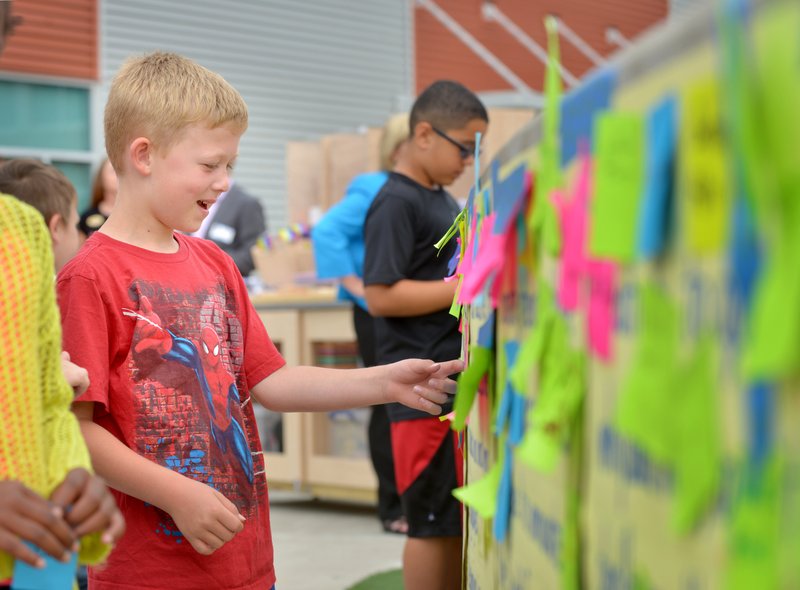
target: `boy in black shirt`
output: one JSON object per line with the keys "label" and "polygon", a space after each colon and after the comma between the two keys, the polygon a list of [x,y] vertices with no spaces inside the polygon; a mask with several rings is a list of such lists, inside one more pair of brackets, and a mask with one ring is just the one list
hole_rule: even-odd
{"label": "boy in black shirt", "polygon": [[[368,309],[375,318],[378,361],[382,364],[413,357],[448,359],[460,354],[461,339],[456,318],[449,314],[457,281],[443,282],[448,273],[447,266],[455,251],[456,243],[452,241],[438,254],[434,246],[459,214],[459,205],[442,187],[452,184],[472,161],[477,133],[485,134],[489,118],[482,103],[470,90],[453,81],[437,81],[421,93],[411,110],[409,143],[368,212],[365,227],[365,254],[364,279]],[[450,492],[462,483],[463,462],[449,423],[394,404],[387,407],[392,425],[392,443],[398,491],[410,526],[403,558],[405,587],[417,590],[461,589],[461,508]]]}

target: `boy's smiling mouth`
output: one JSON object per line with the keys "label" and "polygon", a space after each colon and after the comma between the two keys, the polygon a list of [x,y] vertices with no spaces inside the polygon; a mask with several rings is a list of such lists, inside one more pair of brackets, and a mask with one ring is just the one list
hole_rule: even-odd
{"label": "boy's smiling mouth", "polygon": [[210,210],[209,209],[213,203],[212,201],[200,200],[196,201],[200,207],[206,211]]}

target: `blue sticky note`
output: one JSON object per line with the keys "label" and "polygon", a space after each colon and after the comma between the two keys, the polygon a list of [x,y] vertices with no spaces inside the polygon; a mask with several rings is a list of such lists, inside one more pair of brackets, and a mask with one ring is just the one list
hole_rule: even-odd
{"label": "blue sticky note", "polygon": [[591,75],[577,87],[564,96],[561,103],[560,122],[561,150],[561,167],[566,166],[577,154],[579,141],[586,139],[591,143],[592,132],[594,127],[593,122],[595,115],[609,107],[611,96],[616,85],[616,71],[610,67],[605,67]]}
{"label": "blue sticky note", "polygon": [[671,222],[670,205],[674,184],[676,102],[675,98],[670,96],[661,101],[649,114],[647,124],[647,140],[648,144],[645,183],[640,212],[638,232],[638,250],[641,258],[653,258],[662,252],[666,244]]}
{"label": "blue sticky note", "polygon": [[525,193],[525,166],[521,164],[502,180],[498,179],[499,165],[498,160],[493,160],[491,167],[492,182],[494,202],[494,210],[496,217],[493,232],[498,235],[506,233],[511,223],[518,214],[524,201]]}
{"label": "blue sticky note", "polygon": [[30,543],[25,543],[45,560],[45,567],[41,570],[33,567],[19,560],[15,561],[12,582],[11,586],[12,590],[72,590],[77,570],[77,554],[73,553],[72,558],[68,563],[63,563],[46,554],[39,548]]}
{"label": "blue sticky note", "polygon": [[493,529],[494,538],[498,541],[505,541],[509,530],[512,501],[512,466],[513,460],[510,448],[506,442],[506,449],[503,458],[501,477],[497,497],[496,511],[494,516]]}
{"label": "blue sticky note", "polygon": [[[513,385],[508,377],[509,370],[506,377],[505,384],[501,397],[495,423],[495,431],[499,434],[505,427],[506,423],[509,419],[511,414],[511,406],[514,393]],[[505,346],[506,366],[510,368],[515,364],[520,344],[516,341],[506,341]]]}
{"label": "blue sticky note", "polygon": [[774,420],[774,387],[762,381],[751,386],[748,391],[749,407],[748,417],[749,441],[749,457],[750,463],[756,470],[760,470],[772,452],[773,444]]}
{"label": "blue sticky note", "polygon": [[478,345],[481,347],[490,349],[494,347],[495,329],[495,312],[493,309],[489,316],[483,325],[479,328],[478,335]]}
{"label": "blue sticky note", "polygon": [[525,397],[513,391],[511,398],[510,422],[509,433],[509,442],[516,447],[521,442],[524,437],[527,411],[527,405]]}
{"label": "blue sticky note", "polygon": [[751,300],[761,265],[761,249],[750,204],[744,194],[738,194],[734,203],[731,238],[729,253],[730,265],[729,289],[733,298],[741,303],[743,308],[747,309]]}

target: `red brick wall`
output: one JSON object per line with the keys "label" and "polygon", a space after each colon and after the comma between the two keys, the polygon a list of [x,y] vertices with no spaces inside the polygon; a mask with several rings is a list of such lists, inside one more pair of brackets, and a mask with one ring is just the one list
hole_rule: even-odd
{"label": "red brick wall", "polygon": [[13,0],[12,5],[13,14],[21,16],[24,20],[7,40],[6,48],[0,56],[0,70],[86,79],[98,79],[97,19],[97,0]]}
{"label": "red brick wall", "polygon": [[[495,0],[494,5],[542,47],[546,48],[545,15],[555,14],[596,51],[602,55],[607,55],[619,48],[606,42],[605,32],[608,27],[614,26],[628,39],[634,38],[643,31],[666,17],[668,0]],[[505,91],[513,88],[445,27],[424,7],[415,5],[415,49],[416,83],[418,92],[437,79],[445,78],[458,80],[475,91]],[[496,22],[485,20],[482,15],[483,0],[434,0],[436,4],[466,29],[530,87],[535,90],[542,90],[544,75],[544,65]],[[562,37],[560,46],[562,63],[571,73],[579,77],[593,66],[592,62]]]}

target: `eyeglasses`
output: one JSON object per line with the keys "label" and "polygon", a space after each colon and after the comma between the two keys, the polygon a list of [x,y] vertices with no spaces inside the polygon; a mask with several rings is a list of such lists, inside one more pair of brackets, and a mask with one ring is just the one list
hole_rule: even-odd
{"label": "eyeglasses", "polygon": [[474,149],[466,146],[460,142],[454,139],[444,132],[439,129],[435,127],[431,127],[434,132],[438,135],[446,140],[458,148],[461,159],[465,160],[474,155]]}

